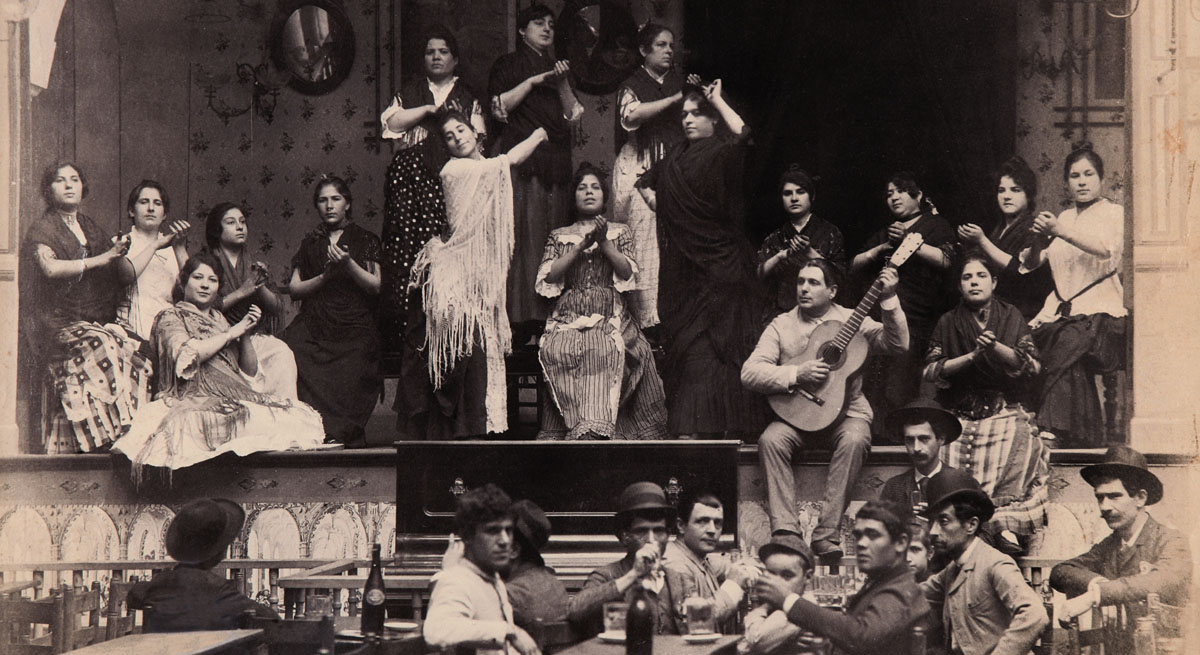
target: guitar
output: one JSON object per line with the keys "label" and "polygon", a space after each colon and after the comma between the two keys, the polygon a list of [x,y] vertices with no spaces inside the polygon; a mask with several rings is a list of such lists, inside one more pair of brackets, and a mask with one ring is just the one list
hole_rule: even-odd
{"label": "guitar", "polygon": [[[839,321],[825,321],[815,328],[804,351],[781,365],[797,365],[810,360],[822,360],[831,368],[827,377],[820,385],[799,385],[790,392],[768,396],[768,402],[779,418],[801,431],[812,432],[828,428],[844,415],[848,401],[846,392],[848,384],[859,372],[869,354],[869,343],[859,332],[863,320],[877,303],[881,289],[881,282],[877,277],[846,323]],[[891,255],[886,267],[898,268],[925,242],[921,234],[909,233]]]}

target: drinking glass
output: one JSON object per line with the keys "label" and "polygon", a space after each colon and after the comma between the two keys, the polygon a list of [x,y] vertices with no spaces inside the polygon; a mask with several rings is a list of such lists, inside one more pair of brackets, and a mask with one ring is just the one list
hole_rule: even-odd
{"label": "drinking glass", "polygon": [[624,633],[626,628],[626,617],[629,608],[629,604],[625,602],[608,602],[603,604],[603,621],[605,633]]}

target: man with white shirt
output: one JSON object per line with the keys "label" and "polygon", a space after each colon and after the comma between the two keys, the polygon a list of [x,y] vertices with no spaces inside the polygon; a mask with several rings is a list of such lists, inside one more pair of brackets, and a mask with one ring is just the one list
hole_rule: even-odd
{"label": "man with white shirt", "polygon": [[464,493],[459,499],[455,519],[457,529],[463,540],[462,558],[438,574],[423,629],[425,642],[433,649],[472,648],[479,654],[501,654],[540,655],[540,650],[530,635],[514,624],[512,610],[501,574],[510,567],[513,555],[514,522],[511,510],[512,501],[504,491],[490,483]]}
{"label": "man with white shirt", "polygon": [[[820,517],[811,539],[811,548],[819,558],[836,564],[843,555],[839,526],[848,502],[848,490],[854,485],[870,447],[872,410],[862,392],[862,376],[856,376],[847,384],[845,416],[821,432],[803,432],[779,419],[769,424],[758,440],[759,459],[767,487],[768,513],[773,533],[801,534],[796,511],[796,494],[792,455],[803,447],[827,447],[833,451],[826,479],[825,492]],[[822,258],[804,262],[797,275],[797,308],[775,318],[764,331],[741,371],[741,383],[748,389],[766,395],[784,394],[799,387],[822,385],[831,372],[830,366],[820,359],[791,363],[803,354],[816,327],[825,321],[848,321],[853,311],[833,303],[841,285],[842,271]],[[898,354],[908,350],[909,334],[905,316],[895,292],[899,278],[895,268],[886,268],[879,276],[882,323],[865,317],[858,332],[866,338],[872,354]]]}
{"label": "man with white shirt", "polygon": [[[1080,615],[1097,606],[1124,605],[1131,627],[1136,624],[1134,618],[1146,615],[1145,601],[1149,593],[1158,593],[1161,601],[1169,605],[1183,605],[1187,602],[1192,562],[1187,540],[1180,532],[1162,525],[1147,513],[1146,507],[1161,501],[1163,494],[1163,483],[1149,470],[1144,455],[1127,446],[1120,445],[1109,448],[1102,463],[1082,468],[1081,475],[1094,489],[1101,516],[1112,530],[1111,534],[1082,555],[1056,565],[1051,572],[1050,585],[1069,597],[1061,612],[1067,618]],[[1105,652],[1132,653],[1131,633],[1119,634],[1114,631],[1106,636]]]}
{"label": "man with white shirt", "polygon": [[913,465],[912,469],[888,479],[880,490],[880,498],[910,506],[915,506],[914,492],[920,492],[920,502],[926,502],[925,489],[928,479],[943,470],[955,470],[943,464],[940,455],[942,447],[958,439],[962,430],[961,424],[955,416],[941,407],[936,401],[929,399],[917,399],[888,414],[885,424],[887,433],[900,438]]}
{"label": "man with white shirt", "polygon": [[930,519],[929,535],[934,548],[948,563],[945,568],[922,583],[920,587],[935,614],[940,614],[945,645],[949,652],[964,655],[1027,655],[1049,622],[1039,594],[1028,585],[1014,560],[983,542],[978,536],[980,528],[994,514],[994,504],[971,475],[963,470],[944,470],[930,478],[927,487],[929,506],[925,516]]}

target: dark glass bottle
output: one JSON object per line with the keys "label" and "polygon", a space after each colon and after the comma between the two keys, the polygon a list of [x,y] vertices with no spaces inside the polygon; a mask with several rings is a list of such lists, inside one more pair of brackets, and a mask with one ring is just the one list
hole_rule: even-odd
{"label": "dark glass bottle", "polygon": [[654,619],[654,609],[648,596],[640,582],[635,583],[636,589],[629,605],[626,620],[626,655],[652,655],[653,651]]}
{"label": "dark glass bottle", "polygon": [[382,634],[385,617],[385,604],[386,596],[381,564],[381,544],[375,543],[372,549],[372,562],[369,574],[364,588],[362,604],[361,631],[365,634]]}

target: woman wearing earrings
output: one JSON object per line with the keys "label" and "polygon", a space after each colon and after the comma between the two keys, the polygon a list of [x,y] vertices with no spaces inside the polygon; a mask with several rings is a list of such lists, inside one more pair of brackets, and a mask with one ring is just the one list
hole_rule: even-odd
{"label": "woman wearing earrings", "polygon": [[313,203],[322,220],[316,229],[304,237],[292,262],[293,270],[288,289],[291,296],[302,301],[300,313],[283,334],[283,339],[294,353],[298,372],[298,397],[321,413],[328,441],[339,442],[351,447],[365,446],[365,427],[379,397],[382,383],[379,371],[379,338],[375,311],[380,285],[380,241],[376,236],[352,221],[352,194],[347,182],[335,176],[323,176],[314,187]]}
{"label": "woman wearing earrings", "polygon": [[779,191],[787,221],[764,240],[758,252],[758,277],[767,283],[769,304],[767,321],[796,307],[795,279],[801,263],[814,258],[826,259],[844,271],[846,263],[843,236],[836,226],[813,214],[814,180],[794,163],[780,176]]}
{"label": "woman wearing earrings", "polygon": [[143,180],[131,191],[127,200],[127,212],[133,223],[125,274],[129,275],[131,270],[135,280],[126,289],[126,295],[117,308],[118,318],[144,340],[149,340],[154,321],[159,312],[172,306],[172,292],[180,267],[189,259],[183,233],[191,227],[187,221],[176,221],[166,226],[166,217],[170,207],[169,197],[162,185],[152,180]]}
{"label": "woman wearing earrings", "polygon": [[394,141],[398,149],[388,169],[382,238],[384,259],[380,304],[381,324],[385,346],[390,351],[400,351],[407,309],[409,273],[415,256],[429,238],[440,235],[446,224],[445,203],[438,173],[449,158],[444,142],[437,133],[437,112],[447,110],[459,111],[468,116],[475,130],[485,139],[486,127],[483,110],[471,89],[455,74],[459,61],[459,46],[454,34],[439,24],[429,29],[424,38],[423,74],[406,83],[381,115],[382,137]]}
{"label": "woman wearing earrings", "polygon": [[630,227],[607,221],[603,215],[608,197],[602,172],[586,162],[576,171],[572,185],[575,191],[575,223],[553,231],[548,239],[535,286],[537,293],[557,301],[540,342],[539,357],[550,391],[545,400],[539,439],[656,439],[666,437],[665,398],[651,349],[627,305],[623,294],[635,288],[637,268],[632,256],[634,249]]}
{"label": "woman wearing earrings", "polygon": [[1033,222],[1034,241],[1020,255],[1022,273],[1048,265],[1053,275],[1053,291],[1047,296],[1040,311],[1031,322],[1035,341],[1043,355],[1043,373],[1037,399],[1038,426],[1057,437],[1057,447],[1103,447],[1106,437],[1094,376],[1123,368],[1127,329],[1123,287],[1120,279],[1124,242],[1124,208],[1102,196],[1105,164],[1100,156],[1086,143],[1068,154],[1063,167],[1064,181],[1075,205],[1055,217],[1049,212],[1040,212]]}

